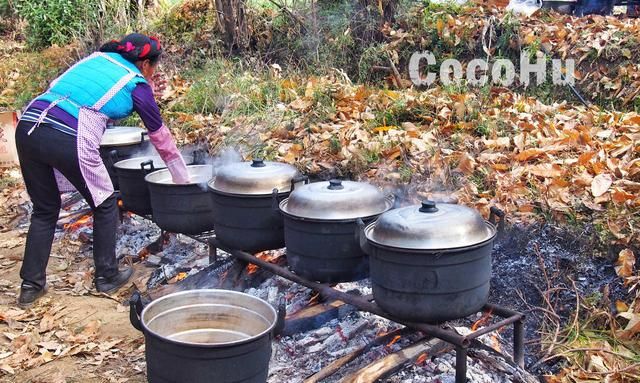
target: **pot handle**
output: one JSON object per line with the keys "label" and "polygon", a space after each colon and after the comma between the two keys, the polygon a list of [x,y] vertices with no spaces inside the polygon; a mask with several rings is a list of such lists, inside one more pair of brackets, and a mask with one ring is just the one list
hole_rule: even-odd
{"label": "pot handle", "polygon": [[309,184],[309,177],[306,175],[301,175],[294,177],[291,181],[291,185],[290,192],[294,192],[293,191],[295,188],[295,184],[302,182],[305,184]]}
{"label": "pot handle", "polygon": [[[490,211],[489,222],[494,225],[497,226],[497,230],[500,234],[504,233],[505,219],[505,212],[502,210],[494,206],[492,206],[491,208],[490,206]],[[499,218],[499,221],[497,221],[497,218]]]}
{"label": "pot handle", "polygon": [[271,206],[273,214],[277,217],[281,217],[281,212],[279,206],[279,202],[280,202],[278,198],[279,194],[278,188],[274,188],[272,191],[272,206]]}
{"label": "pot handle", "polygon": [[144,308],[144,304],[141,297],[140,292],[136,290],[132,295],[129,301],[130,309],[130,321],[133,327],[142,332],[143,330],[141,319],[141,313]]}
{"label": "pot handle", "polygon": [[144,142],[146,137],[148,137],[148,130],[147,132],[146,130],[141,132],[141,143],[143,143]]}
{"label": "pot handle", "polygon": [[[140,164],[141,169],[144,175],[146,175],[154,171],[155,171],[155,169],[154,164],[152,159],[150,159],[145,161]],[[148,166],[148,170],[147,168]]]}
{"label": "pot handle", "polygon": [[368,242],[366,238],[365,231],[366,225],[361,217],[356,220],[357,229],[355,231],[355,237],[356,243],[358,243],[361,249],[365,254],[370,255],[371,247]]}

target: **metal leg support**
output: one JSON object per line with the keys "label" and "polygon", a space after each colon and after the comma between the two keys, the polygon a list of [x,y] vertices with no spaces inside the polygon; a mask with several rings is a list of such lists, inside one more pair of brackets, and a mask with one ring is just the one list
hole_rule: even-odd
{"label": "metal leg support", "polygon": [[210,241],[208,241],[209,251],[209,265],[210,265],[214,264],[217,260],[217,255],[218,257],[217,251],[217,247]]}
{"label": "metal leg support", "polygon": [[468,349],[460,346],[456,346],[456,370],[455,383],[467,383],[467,353]]}
{"label": "metal leg support", "polygon": [[524,322],[522,319],[514,322],[514,361],[519,367],[524,368]]}

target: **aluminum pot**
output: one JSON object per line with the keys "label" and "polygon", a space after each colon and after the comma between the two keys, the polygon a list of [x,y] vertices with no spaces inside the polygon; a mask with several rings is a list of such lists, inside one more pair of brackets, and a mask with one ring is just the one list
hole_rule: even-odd
{"label": "aluminum pot", "polygon": [[271,342],[282,316],[266,301],[244,293],[225,290],[205,289],[184,291],[170,294],[153,301],[144,308],[139,294],[135,293],[130,302],[130,319],[133,326],[144,333],[148,382],[153,383],[185,382],[194,383],[264,383],[267,379],[269,362],[271,355]]}
{"label": "aluminum pot", "polygon": [[105,131],[101,139],[99,150],[102,159],[108,172],[115,190],[119,190],[119,182],[114,165],[119,161],[138,156],[151,150],[155,152],[151,147],[146,130],[142,128],[134,127],[108,127]]}
{"label": "aluminum pot", "polygon": [[288,198],[280,203],[280,210],[284,216],[285,238],[288,265],[295,272],[303,277],[325,283],[351,281],[361,279],[368,275],[368,261],[355,236],[357,229],[356,220],[361,219],[369,223],[380,214],[390,209],[393,204],[393,198],[384,196],[382,192],[370,184],[350,181],[332,180],[304,185],[294,190]]}
{"label": "aluminum pot", "polygon": [[[114,168],[116,172],[120,189],[120,196],[122,200],[124,209],[139,215],[148,215],[152,214],[149,191],[145,178],[146,175],[157,170],[166,169],[166,165],[159,156],[141,156],[119,161],[114,164]],[[192,164],[194,160],[194,156],[183,156],[184,161],[188,164]]]}
{"label": "aluminum pot", "polygon": [[283,220],[278,211],[278,203],[288,196],[295,183],[304,181],[306,177],[301,177],[296,168],[288,164],[264,161],[260,158],[249,162],[241,162],[229,164],[219,168],[214,179],[209,182],[209,189],[212,196],[216,235],[220,242],[231,248],[251,252],[255,252],[284,247],[284,227]]}
{"label": "aluminum pot", "polygon": [[456,204],[436,204],[430,200],[419,205],[392,210],[380,216],[378,220],[366,226],[361,222],[360,242],[363,250],[370,255],[370,269],[374,300],[381,308],[394,316],[405,320],[419,322],[440,322],[466,316],[478,311],[487,303],[491,273],[491,253],[496,232],[496,215],[503,217],[503,213],[494,208],[489,221],[484,221],[476,210]]}
{"label": "aluminum pot", "polygon": [[145,178],[149,191],[153,217],[156,224],[162,229],[170,232],[190,234],[199,234],[213,229],[214,225],[212,199],[207,190],[207,184],[213,176],[213,165],[191,165],[187,167],[190,177],[190,182],[186,184],[175,184],[168,169],[159,170],[149,174]]}

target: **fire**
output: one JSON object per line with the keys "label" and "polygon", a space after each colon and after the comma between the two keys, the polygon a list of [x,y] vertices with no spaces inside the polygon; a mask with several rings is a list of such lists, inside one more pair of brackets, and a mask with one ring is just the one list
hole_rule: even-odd
{"label": "fire", "polygon": [[401,339],[401,337],[400,335],[396,335],[386,346],[386,347],[390,347],[394,344]]}
{"label": "fire", "polygon": [[117,201],[117,205],[119,208],[123,208],[124,205],[122,199],[118,199]]}
{"label": "fire", "polygon": [[317,292],[309,299],[308,304],[311,305],[317,303],[318,303],[319,296],[320,296],[319,292]]}
{"label": "fire", "polygon": [[428,354],[426,353],[421,353],[416,360],[416,365],[419,365],[424,364],[428,357]]}
{"label": "fire", "polygon": [[66,224],[63,226],[64,230],[72,231],[76,230],[81,227],[87,225],[92,219],[92,212],[81,217],[77,220],[75,222]]}
{"label": "fire", "polygon": [[483,313],[483,314],[480,319],[479,318],[476,322],[475,321],[471,327],[471,331],[475,331],[480,327],[486,324],[491,319],[492,315],[492,310],[488,310],[490,311]]}
{"label": "fire", "polygon": [[188,276],[188,273],[186,272],[181,272],[177,274],[175,278],[175,281],[178,282],[184,279]]}
{"label": "fire", "polygon": [[[270,263],[274,263],[282,256],[281,252],[264,251],[256,254],[254,256],[262,260]],[[260,267],[251,263],[247,265],[247,275],[251,275],[257,272]]]}

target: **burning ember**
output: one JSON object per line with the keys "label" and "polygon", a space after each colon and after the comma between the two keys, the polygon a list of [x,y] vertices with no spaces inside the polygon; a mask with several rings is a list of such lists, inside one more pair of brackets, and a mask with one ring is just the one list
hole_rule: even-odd
{"label": "burning ember", "polygon": [[390,347],[401,339],[401,337],[400,335],[396,335],[386,346],[386,347]]}
{"label": "burning ember", "polygon": [[188,273],[186,272],[181,272],[177,274],[175,278],[175,282],[178,282],[184,279],[188,276]]}
{"label": "burning ember", "polygon": [[[276,263],[278,259],[282,256],[282,252],[265,251],[255,254],[256,257],[267,262],[272,263]],[[247,268],[247,275],[251,275],[257,272],[260,267],[254,264],[248,264],[246,270]]]}
{"label": "burning ember", "polygon": [[82,216],[77,220],[74,222],[65,224],[63,227],[65,231],[75,231],[84,226],[89,226],[92,222],[92,213],[88,213],[88,214]]}
{"label": "burning ember", "polygon": [[492,316],[492,310],[486,311],[488,312],[483,313],[482,317],[475,322],[473,324],[471,327],[471,331],[475,332],[476,331],[482,326],[483,326],[488,323]]}

